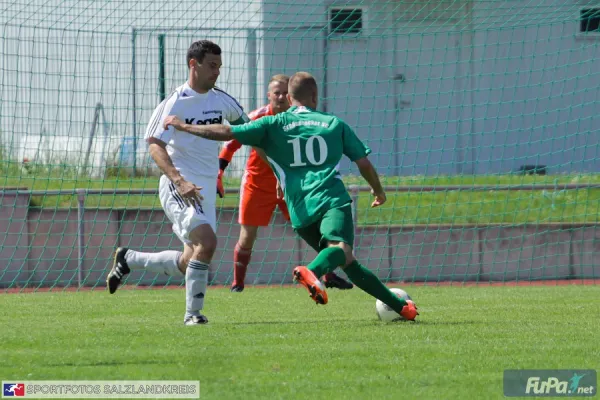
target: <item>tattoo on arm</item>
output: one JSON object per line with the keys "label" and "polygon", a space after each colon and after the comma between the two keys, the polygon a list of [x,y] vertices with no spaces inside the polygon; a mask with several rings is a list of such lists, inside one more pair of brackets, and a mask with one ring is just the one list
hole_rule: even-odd
{"label": "tattoo on arm", "polygon": [[195,136],[201,137],[209,140],[218,141],[225,141],[232,140],[234,137],[232,132],[229,126],[225,125],[195,125],[185,124],[181,129]]}

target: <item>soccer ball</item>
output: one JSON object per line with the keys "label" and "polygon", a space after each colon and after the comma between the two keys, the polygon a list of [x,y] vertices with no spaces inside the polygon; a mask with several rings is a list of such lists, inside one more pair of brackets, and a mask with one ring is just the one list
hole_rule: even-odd
{"label": "soccer ball", "polygon": [[[386,322],[405,321],[405,318],[400,315],[387,305],[378,299],[376,302],[376,311],[378,316],[380,320]],[[397,288],[392,288],[391,291],[399,297],[407,300],[411,300],[411,298],[404,290]]]}

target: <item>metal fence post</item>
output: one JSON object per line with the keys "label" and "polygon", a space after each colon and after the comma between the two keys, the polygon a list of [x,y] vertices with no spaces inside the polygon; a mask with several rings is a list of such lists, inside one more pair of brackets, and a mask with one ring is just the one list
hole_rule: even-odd
{"label": "metal fence post", "polygon": [[136,95],[137,97],[136,88],[136,44],[137,30],[134,26],[132,29],[131,39],[132,47],[132,55],[131,62],[132,60],[131,71],[132,114],[132,126],[133,148],[133,176],[136,177],[137,161],[137,112]]}
{"label": "metal fence post", "polygon": [[247,42],[247,54],[246,58],[247,66],[247,72],[248,94],[250,109],[254,109],[258,107],[258,75],[260,70],[258,67],[258,60],[257,39],[256,28],[249,28],[246,30]]}
{"label": "metal fence post", "polygon": [[78,204],[77,211],[78,209],[78,263],[77,272],[78,288],[81,288],[83,283],[84,254],[85,250],[85,242],[84,209],[85,205],[86,189],[76,189]]}
{"label": "metal fence post", "polygon": [[352,200],[352,208],[353,220],[356,228],[357,220],[358,203],[359,193],[359,186],[357,185],[350,185],[349,188],[350,195]]}
{"label": "metal fence post", "polygon": [[160,102],[164,100],[166,96],[165,71],[165,33],[158,35],[159,59],[159,66],[158,91]]}

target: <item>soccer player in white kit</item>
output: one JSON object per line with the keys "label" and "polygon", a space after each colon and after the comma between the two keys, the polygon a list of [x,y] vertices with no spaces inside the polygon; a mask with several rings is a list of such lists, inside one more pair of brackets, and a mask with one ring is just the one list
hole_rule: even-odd
{"label": "soccer player in white kit", "polygon": [[232,97],[215,86],[221,67],[221,50],[217,44],[204,40],[192,43],[187,53],[187,63],[189,70],[189,79],[166,98],[154,111],[147,128],[145,137],[149,145],[149,153],[163,173],[159,185],[159,197],[165,213],[173,225],[173,231],[184,244],[183,251],[165,251],[158,253],[144,253],[125,248],[118,248],[115,253],[113,268],[107,276],[107,284],[110,294],[115,293],[124,277],[132,270],[145,270],[170,276],[186,277],[186,310],[184,318],[184,325],[206,324],[208,320],[202,313],[208,278],[208,269],[217,245],[216,228],[216,183],[219,170],[218,153],[218,143],[172,129],[163,129],[163,119],[169,115],[175,115],[191,124],[222,124],[224,120],[233,125],[242,124],[249,120],[240,104]]}

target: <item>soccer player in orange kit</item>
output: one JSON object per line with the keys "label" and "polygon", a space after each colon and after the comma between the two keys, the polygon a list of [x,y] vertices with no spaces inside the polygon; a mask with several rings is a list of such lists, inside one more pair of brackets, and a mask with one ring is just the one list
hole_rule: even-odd
{"label": "soccer player in orange kit", "polygon": [[[234,278],[231,289],[232,292],[240,292],[244,290],[245,277],[248,265],[250,262],[253,246],[256,240],[259,227],[268,226],[275,208],[279,207],[285,219],[289,221],[290,217],[284,199],[277,196],[277,180],[268,163],[263,160],[264,156],[255,149],[252,149],[241,183],[239,221],[241,226],[240,235],[234,251]],[[249,113],[248,117],[253,120],[287,111],[290,105],[287,99],[289,76],[279,74],[273,76],[269,83],[267,97],[270,103]],[[218,179],[217,190],[222,198],[224,194],[222,178],[225,169],[231,161],[234,154],[242,145],[236,140],[231,140],[224,145],[219,156],[220,169]],[[353,285],[332,272],[325,275],[323,280],[327,288],[352,289]]]}

